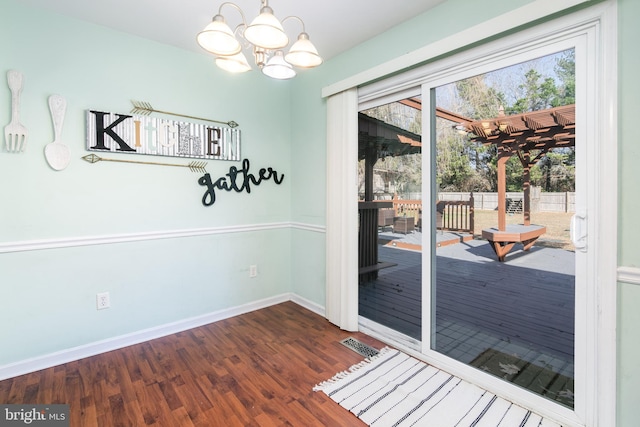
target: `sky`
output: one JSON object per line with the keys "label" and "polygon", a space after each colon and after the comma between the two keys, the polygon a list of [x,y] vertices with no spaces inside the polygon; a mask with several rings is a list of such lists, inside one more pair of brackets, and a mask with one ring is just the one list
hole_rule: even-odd
{"label": "sky", "polygon": [[[517,99],[522,97],[518,86],[524,82],[524,77],[526,72],[533,68],[542,75],[541,81],[548,77],[558,80],[555,70],[556,61],[566,53],[564,51],[554,54],[517,64],[485,74],[485,81],[487,85],[494,88],[505,95],[508,105],[512,105]],[[451,83],[440,87],[436,89],[437,106],[450,110],[455,111],[456,99],[457,93],[455,83]]]}

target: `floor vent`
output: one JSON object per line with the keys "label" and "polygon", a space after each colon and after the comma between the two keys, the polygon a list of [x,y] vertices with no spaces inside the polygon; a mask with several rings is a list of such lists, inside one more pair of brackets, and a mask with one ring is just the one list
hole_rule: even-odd
{"label": "floor vent", "polygon": [[379,351],[372,347],[361,342],[354,338],[350,337],[339,342],[348,348],[365,357],[372,357],[378,355]]}

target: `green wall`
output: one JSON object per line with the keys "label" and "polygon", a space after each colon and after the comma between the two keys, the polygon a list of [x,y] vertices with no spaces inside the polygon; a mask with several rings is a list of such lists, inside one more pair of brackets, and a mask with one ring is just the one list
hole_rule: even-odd
{"label": "green wall", "polygon": [[[290,261],[291,229],[287,227],[252,227],[268,224],[286,224],[290,221],[292,173],[290,165],[290,84],[271,80],[256,72],[233,77],[217,69],[210,56],[185,51],[22,5],[20,1],[4,0],[0,12],[0,72],[3,83],[10,68],[24,74],[20,119],[30,132],[26,152],[18,154],[0,150],[0,249],[28,242],[59,245],[76,239],[80,246],[0,253],[0,366],[200,316],[291,292]],[[93,165],[80,159],[85,155],[85,110],[92,109],[127,114],[133,100],[148,101],[157,109],[220,120],[234,120],[240,124],[242,157],[250,160],[254,174],[262,167],[272,167],[286,177],[280,186],[269,180],[253,187],[251,193],[218,192],[216,204],[207,208],[200,202],[205,189],[197,183],[202,174],[182,168],[101,162]],[[47,99],[52,94],[61,94],[68,102],[62,137],[70,148],[72,161],[67,169],[55,172],[45,161],[43,147],[54,139]],[[93,237],[130,239],[141,233],[161,233],[209,229],[227,231],[242,227],[242,232],[88,245]],[[185,164],[187,159],[106,153],[102,157]],[[0,86],[0,123],[9,123],[11,97],[6,82]],[[240,162],[207,161],[207,170],[214,179],[225,175],[231,166],[241,167]],[[96,292],[110,291],[111,309],[96,311]],[[249,279],[249,265],[258,265],[259,276]]]}
{"label": "green wall", "polygon": [[[618,42],[619,88],[618,93],[619,139],[619,226],[618,239],[619,243],[618,266],[640,268],[640,253],[637,244],[640,238],[640,226],[637,219],[640,211],[640,190],[638,174],[638,160],[640,160],[640,144],[638,144],[637,115],[640,110],[640,82],[638,78],[640,67],[640,55],[638,55],[638,45],[640,41],[640,28],[637,23],[640,18],[640,2],[633,0],[619,0],[618,5]],[[636,284],[619,283],[618,306],[618,426],[631,426],[637,424],[638,405],[638,388],[640,384],[640,341],[637,330],[640,326],[640,286]]]}

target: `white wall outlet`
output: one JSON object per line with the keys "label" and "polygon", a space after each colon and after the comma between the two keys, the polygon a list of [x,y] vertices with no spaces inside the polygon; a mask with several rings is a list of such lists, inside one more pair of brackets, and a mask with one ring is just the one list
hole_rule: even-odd
{"label": "white wall outlet", "polygon": [[258,272],[257,267],[257,265],[250,265],[249,270],[249,277],[253,278],[257,276]]}
{"label": "white wall outlet", "polygon": [[96,304],[97,310],[99,310],[106,309],[110,307],[110,297],[109,292],[105,292],[101,293],[96,294]]}

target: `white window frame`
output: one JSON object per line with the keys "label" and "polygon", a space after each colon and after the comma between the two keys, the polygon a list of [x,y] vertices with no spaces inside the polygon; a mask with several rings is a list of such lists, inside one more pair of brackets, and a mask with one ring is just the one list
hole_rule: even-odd
{"label": "white window frame", "polygon": [[[584,360],[577,361],[577,375],[584,379],[585,387],[577,391],[575,412],[504,382],[495,383],[488,375],[479,374],[475,369],[434,356],[423,348],[423,355],[409,346],[404,349],[411,353],[537,412],[570,426],[590,426],[615,425],[616,413],[616,337],[617,209],[617,40],[616,1],[610,0],[588,8],[409,71],[397,76],[358,89],[360,106],[373,105],[383,98],[395,98],[399,92],[414,92],[422,83],[429,85],[452,72],[452,68],[481,67],[485,64],[498,63],[506,52],[516,56],[518,50],[527,51],[546,40],[550,43],[581,36],[589,55],[586,65],[589,98],[588,108],[583,110],[577,105],[577,114],[595,126],[589,131],[597,143],[590,143],[589,188],[595,194],[587,200],[589,214],[588,231],[591,256],[587,274],[592,280],[576,305],[577,315],[585,321],[576,325],[577,346],[584,347]],[[347,167],[341,171],[347,183],[357,180],[355,168]],[[330,155],[327,163],[328,171],[336,172]],[[429,210],[424,210],[424,223],[430,223]],[[423,104],[428,105],[427,94],[423,93]],[[430,165],[424,164],[422,169],[428,172]],[[423,345],[428,347],[429,339],[423,339]],[[330,95],[333,89],[329,88],[324,94]],[[429,333],[428,325],[422,329]]]}

